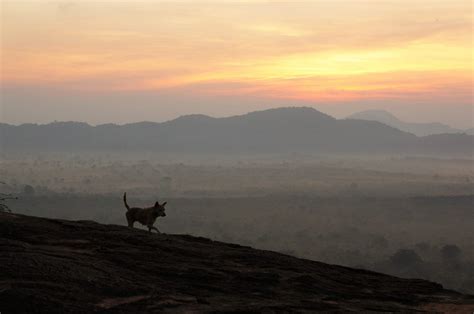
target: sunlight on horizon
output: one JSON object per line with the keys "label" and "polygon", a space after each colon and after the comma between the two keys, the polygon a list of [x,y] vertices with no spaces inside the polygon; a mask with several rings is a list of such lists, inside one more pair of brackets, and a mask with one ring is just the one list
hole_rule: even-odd
{"label": "sunlight on horizon", "polygon": [[472,106],[472,5],[471,1],[437,2],[414,1],[382,2],[365,1],[305,2],[232,1],[218,2],[162,1],[125,2],[100,1],[6,1],[2,2],[2,62],[1,79],[3,88],[51,88],[64,91],[83,91],[90,94],[117,91],[146,92],[171,90],[178,96],[191,88],[194,95],[221,95],[295,99],[318,102],[379,100],[383,101],[410,97],[411,101],[447,99],[452,94],[457,103]]}

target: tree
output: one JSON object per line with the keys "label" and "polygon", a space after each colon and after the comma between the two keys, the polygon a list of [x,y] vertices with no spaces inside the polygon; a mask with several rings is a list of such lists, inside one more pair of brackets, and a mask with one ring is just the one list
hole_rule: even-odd
{"label": "tree", "polygon": [[458,261],[461,256],[462,252],[460,248],[456,245],[446,245],[442,247],[440,251],[441,256],[445,261],[454,262],[454,261]]}
{"label": "tree", "polygon": [[[11,212],[10,208],[5,203],[6,200],[15,199],[17,199],[17,197],[14,197],[10,194],[0,193],[0,212]],[[0,184],[5,184],[4,182],[0,182]]]}
{"label": "tree", "polygon": [[418,265],[422,263],[422,259],[420,257],[414,250],[408,249],[399,249],[395,254],[390,257],[390,261],[395,265],[401,267],[412,267]]}
{"label": "tree", "polygon": [[35,192],[34,188],[30,185],[25,185],[23,189],[23,193],[26,195],[31,196],[35,194]]}

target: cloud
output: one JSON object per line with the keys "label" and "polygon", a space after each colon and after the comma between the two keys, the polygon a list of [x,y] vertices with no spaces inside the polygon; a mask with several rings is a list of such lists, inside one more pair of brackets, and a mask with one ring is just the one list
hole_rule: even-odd
{"label": "cloud", "polygon": [[472,82],[472,4],[468,1],[440,1],[434,2],[401,0],[396,2],[332,1],[270,1],[184,2],[166,1],[123,2],[63,1],[54,2],[28,1],[6,1],[4,7],[2,38],[2,85],[7,86],[40,86],[51,90],[73,92],[81,91],[93,95],[112,93],[169,93],[178,102],[180,92],[192,103],[196,97],[230,97],[234,99],[251,97],[256,101],[267,99],[329,102],[402,99],[409,101],[419,98],[446,99],[448,91],[454,93],[457,102],[473,102],[467,88]]}

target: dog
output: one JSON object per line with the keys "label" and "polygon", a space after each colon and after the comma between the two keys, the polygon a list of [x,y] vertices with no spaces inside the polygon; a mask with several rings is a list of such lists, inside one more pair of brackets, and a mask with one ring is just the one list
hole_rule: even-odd
{"label": "dog", "polygon": [[132,207],[132,208],[127,204],[126,191],[123,196],[123,200],[126,208],[127,208],[126,217],[129,227],[132,228],[135,221],[137,221],[148,228],[149,233],[153,228],[157,233],[161,233],[157,228],[153,226],[153,225],[158,217],[165,217],[166,215],[165,210],[165,206],[168,202],[165,202],[160,205],[158,201],[151,207],[146,208]]}

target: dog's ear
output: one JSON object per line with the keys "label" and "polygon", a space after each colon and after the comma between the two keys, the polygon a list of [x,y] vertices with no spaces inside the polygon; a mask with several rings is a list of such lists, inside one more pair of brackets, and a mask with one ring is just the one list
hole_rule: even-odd
{"label": "dog's ear", "polygon": [[166,201],[160,206],[164,207],[167,203]]}
{"label": "dog's ear", "polygon": [[154,207],[159,207],[160,206],[158,201],[156,202],[155,203]]}

